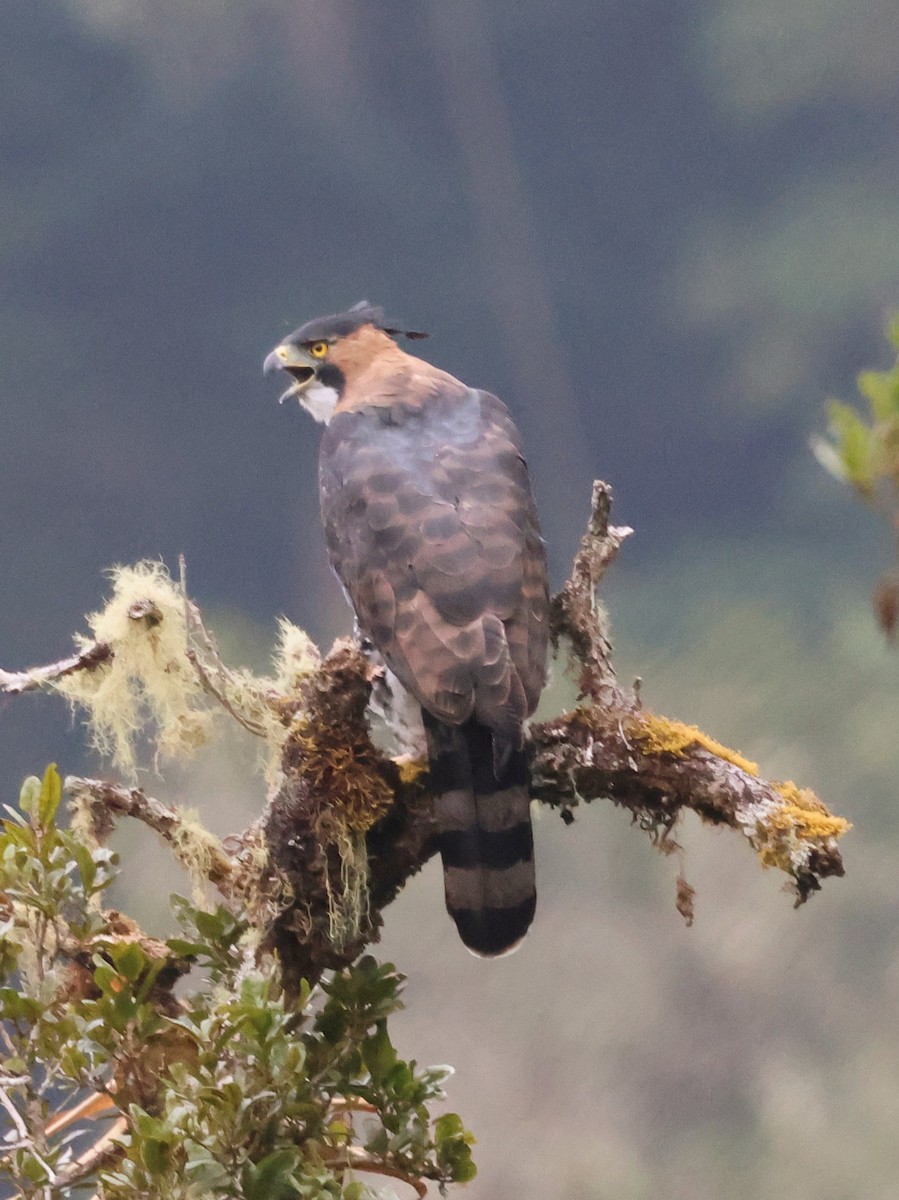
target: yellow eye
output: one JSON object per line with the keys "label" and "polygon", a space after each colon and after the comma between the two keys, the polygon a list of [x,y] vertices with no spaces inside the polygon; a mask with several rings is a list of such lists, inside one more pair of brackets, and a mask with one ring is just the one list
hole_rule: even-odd
{"label": "yellow eye", "polygon": [[321,341],[313,343],[310,347],[310,354],[315,358],[323,358],[327,355],[329,347],[327,342]]}

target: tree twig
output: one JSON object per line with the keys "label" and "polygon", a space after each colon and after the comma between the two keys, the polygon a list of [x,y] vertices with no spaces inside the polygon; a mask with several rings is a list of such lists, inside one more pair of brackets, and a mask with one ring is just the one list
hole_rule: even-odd
{"label": "tree twig", "polygon": [[117,1140],[129,1125],[125,1117],[120,1117],[109,1129],[104,1132],[77,1158],[57,1174],[56,1187],[69,1187],[90,1176],[109,1165],[124,1153],[124,1148]]}
{"label": "tree twig", "polygon": [[344,1149],[339,1156],[324,1159],[327,1165],[333,1168],[374,1173],[399,1180],[413,1188],[422,1200],[427,1196],[427,1186],[423,1179],[414,1176],[390,1161],[372,1157],[359,1147],[350,1147]]}
{"label": "tree twig", "polygon": [[621,707],[625,701],[611,661],[611,647],[607,634],[605,613],[597,598],[597,589],[606,570],[616,558],[622,544],[634,532],[629,526],[616,527],[609,524],[612,500],[612,489],[600,479],[593,482],[591,514],[568,580],[560,592],[552,598],[550,613],[551,635],[554,648],[558,650],[561,639],[567,637],[570,641],[575,660],[579,666],[579,698],[589,698],[608,707]]}
{"label": "tree twig", "polygon": [[196,871],[199,866],[207,879],[225,892],[235,872],[235,858],[227,853],[217,838],[185,820],[179,811],[146,794],[140,787],[126,788],[103,780],[69,776],[64,781],[65,792],[75,799],[85,801],[95,814],[95,827],[104,831],[109,817],[128,816],[140,821],[155,831],[172,849],[189,870]]}
{"label": "tree twig", "polygon": [[[8,1084],[5,1083],[0,1086],[0,1104],[5,1109],[13,1123],[20,1138],[22,1144],[26,1144],[30,1141],[30,1136],[26,1125],[23,1118],[6,1093],[6,1088]],[[31,1083],[30,1076],[27,1081]]]}
{"label": "tree twig", "polygon": [[264,726],[248,717],[233,705],[230,693],[234,691],[232,674],[222,659],[212,634],[207,630],[198,607],[188,596],[186,558],[182,553],[179,557],[179,578],[184,607],[185,628],[187,632],[186,656],[193,667],[201,686],[212,697],[245,729],[257,736],[265,736]]}
{"label": "tree twig", "polygon": [[110,1095],[98,1092],[89,1095],[83,1100],[72,1106],[59,1112],[47,1123],[45,1132],[48,1137],[60,1132],[79,1121],[110,1115],[114,1112],[118,1111],[118,1107]]}
{"label": "tree twig", "polygon": [[93,670],[113,657],[113,649],[105,643],[94,643],[78,653],[50,664],[34,667],[18,672],[13,672],[0,669],[0,692],[15,694],[38,690],[76,672]]}
{"label": "tree twig", "polygon": [[[21,1149],[26,1149],[38,1163],[44,1171],[51,1185],[55,1187],[58,1183],[58,1178],[52,1167],[38,1151],[35,1142],[35,1138],[28,1128],[24,1119],[7,1094],[6,1088],[13,1085],[7,1081],[4,1085],[0,1086],[0,1105],[8,1114],[19,1136],[19,1141],[15,1143],[5,1143],[4,1148],[8,1152]],[[28,1083],[34,1082],[29,1078]]]}

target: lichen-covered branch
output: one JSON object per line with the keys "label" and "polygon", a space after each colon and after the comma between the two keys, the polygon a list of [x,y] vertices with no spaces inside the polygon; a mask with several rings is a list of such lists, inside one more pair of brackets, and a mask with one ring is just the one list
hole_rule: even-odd
{"label": "lichen-covered branch", "polygon": [[[0,674],[0,686],[12,691],[52,685],[83,706],[126,761],[142,710],[148,705],[163,748],[182,750],[208,731],[210,706],[223,710],[269,743],[272,789],[256,824],[224,844],[204,830],[195,816],[161,804],[142,792],[95,779],[68,781],[101,839],[110,821],[129,815],[155,829],[196,878],[213,883],[227,901],[248,906],[262,935],[261,947],[276,949],[289,991],[353,961],[378,935],[384,909],[433,852],[433,812],[424,764],[391,758],[374,746],[369,729],[373,683],[381,699],[389,685],[382,669],[351,640],[339,641],[323,660],[302,632],[283,622],[274,677],[260,680],[226,668],[196,606],[187,598],[183,564],[180,589],[159,564],[142,564],[114,575],[115,594],[107,609],[89,619],[97,639],[73,659],[18,674]],[[631,530],[610,525],[611,489],[597,480],[588,525],[567,583],[551,604],[552,640],[558,653],[567,650],[579,690],[578,708],[530,728],[534,796],[570,821],[576,804],[605,798],[627,809],[663,850],[675,846],[674,827],[685,810],[742,833],[763,864],[786,872],[801,903],[828,877],[844,873],[837,840],[850,827],[810,792],[790,782],[765,781],[754,765],[699,730],[647,711],[616,679],[605,615],[595,590]],[[682,880],[677,905],[690,917],[690,887]],[[125,706],[126,718],[111,703],[111,696]]]}
{"label": "lichen-covered branch", "polygon": [[848,821],[830,814],[825,805],[811,792],[792,783],[760,779],[757,766],[716,742],[696,728],[629,707],[613,710],[586,707],[531,729],[535,798],[561,809],[564,817],[581,801],[608,799],[629,810],[637,823],[652,834],[662,849],[674,847],[673,830],[684,811],[693,811],[706,823],[729,827],[743,834],[766,867],[776,867],[788,874],[798,903],[805,901],[825,877],[844,875],[837,840],[849,827]]}
{"label": "lichen-covered branch", "polygon": [[[553,641],[569,638],[581,699],[590,701],[570,713],[530,729],[534,797],[560,809],[567,821],[578,800],[608,799],[630,810],[638,824],[652,832],[662,850],[675,846],[672,831],[683,811],[693,810],[702,820],[742,831],[765,867],[778,867],[790,876],[797,903],[804,902],[825,877],[844,874],[837,839],[851,827],[845,819],[832,815],[814,793],[791,782],[763,781],[758,766],[692,726],[645,711],[638,697],[626,694],[618,685],[612,665],[606,614],[594,595],[601,577],[631,531],[610,526],[611,490],[602,481],[595,481],[590,519],[569,580],[552,603]],[[689,901],[683,901],[688,920],[692,914]]]}
{"label": "lichen-covered branch", "polygon": [[70,776],[65,779],[64,788],[77,814],[86,818],[89,823],[91,836],[99,842],[105,842],[119,817],[127,816],[139,821],[155,831],[172,850],[175,856],[193,877],[210,881],[226,896],[232,888],[237,870],[234,856],[226,852],[221,842],[201,825],[195,813],[171,807],[148,795],[140,787],[126,788],[103,780]]}

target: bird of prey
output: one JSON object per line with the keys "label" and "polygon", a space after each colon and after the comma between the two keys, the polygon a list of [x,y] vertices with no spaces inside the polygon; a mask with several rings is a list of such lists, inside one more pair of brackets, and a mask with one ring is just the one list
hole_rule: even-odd
{"label": "bird of prey", "polygon": [[533,713],[545,681],[548,634],[548,590],[545,554],[520,436],[504,403],[399,348],[395,337],[425,337],[386,319],[383,310],[363,302],[345,312],[314,319],[301,326],[266,357],[265,371],[284,370],[294,380],[287,392],[325,426],[319,460],[321,509],[330,561],[353,606],[359,627],[422,710],[444,873],[446,905],[466,946],[480,956],[495,956],[513,949],[527,932],[535,910],[536,893],[523,722]]}

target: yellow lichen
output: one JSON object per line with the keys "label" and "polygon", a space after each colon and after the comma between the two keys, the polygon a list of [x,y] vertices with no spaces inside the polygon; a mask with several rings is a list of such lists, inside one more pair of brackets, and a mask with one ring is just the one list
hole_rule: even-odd
{"label": "yellow lichen", "polygon": [[57,681],[55,687],[72,702],[86,710],[91,739],[96,749],[133,776],[136,769],[134,743],[141,731],[150,731],[161,754],[173,758],[187,755],[211,737],[212,715],[204,705],[202,688],[186,655],[186,628],[182,596],[161,562],[142,562],[130,567],[114,567],[110,573],[114,593],[104,609],[87,617],[94,639],[77,639],[82,647],[90,646],[91,640],[111,646],[113,657],[92,670],[75,673]]}
{"label": "yellow lichen", "polygon": [[798,838],[807,841],[815,841],[831,838],[839,838],[851,828],[851,823],[844,818],[831,814],[820,800],[808,789],[800,789],[793,781],[789,780],[772,785],[787,801],[781,809],[772,813],[768,823],[774,828],[791,830]]}
{"label": "yellow lichen", "polygon": [[668,753],[681,757],[689,747],[699,747],[736,766],[751,776],[758,776],[758,765],[712,738],[697,727],[649,713],[644,712],[629,725],[628,733],[641,743],[641,749],[650,754]]}
{"label": "yellow lichen", "polygon": [[850,822],[829,812],[822,802],[809,789],[801,789],[791,781],[772,784],[785,802],[780,806],[772,806],[765,813],[763,818],[757,819],[753,838],[760,860],[765,867],[775,867],[792,873],[797,860],[801,861],[808,851],[809,845],[819,845],[832,839],[838,839],[851,828]]}

